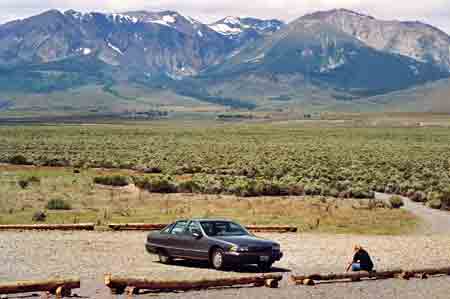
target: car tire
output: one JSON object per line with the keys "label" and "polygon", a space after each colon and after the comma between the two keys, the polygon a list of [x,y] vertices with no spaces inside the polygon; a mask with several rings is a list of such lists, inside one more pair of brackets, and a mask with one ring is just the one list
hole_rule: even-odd
{"label": "car tire", "polygon": [[217,270],[223,270],[225,267],[225,255],[223,250],[219,248],[217,248],[212,252],[211,256],[211,260],[210,262],[212,267]]}
{"label": "car tire", "polygon": [[158,250],[158,254],[159,262],[165,264],[170,264],[172,262],[172,258],[169,256],[165,250]]}
{"label": "car tire", "polygon": [[259,263],[258,266],[259,270],[263,272],[269,272],[271,270],[273,263],[267,262],[265,263]]}

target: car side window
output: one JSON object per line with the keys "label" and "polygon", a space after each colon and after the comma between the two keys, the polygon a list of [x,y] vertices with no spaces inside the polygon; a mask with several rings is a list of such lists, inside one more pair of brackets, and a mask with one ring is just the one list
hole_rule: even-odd
{"label": "car side window", "polygon": [[175,224],[172,224],[168,226],[162,230],[161,231],[160,233],[163,234],[169,234],[174,225]]}
{"label": "car side window", "polygon": [[178,221],[173,227],[171,231],[171,234],[178,235],[183,233],[186,227],[187,223],[187,221]]}
{"label": "car side window", "polygon": [[198,223],[195,221],[191,221],[188,226],[186,230],[187,235],[188,234],[192,234],[195,231],[200,231],[200,227]]}

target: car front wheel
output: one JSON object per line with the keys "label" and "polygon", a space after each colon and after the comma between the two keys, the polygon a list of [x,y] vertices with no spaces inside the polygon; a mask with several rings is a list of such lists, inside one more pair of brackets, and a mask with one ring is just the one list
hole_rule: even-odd
{"label": "car front wheel", "polygon": [[172,258],[168,255],[166,251],[162,250],[159,250],[158,253],[159,261],[164,264],[170,264],[172,262]]}
{"label": "car front wheel", "polygon": [[224,268],[225,264],[225,256],[223,250],[219,248],[218,248],[214,250],[211,256],[211,263],[214,269],[219,270]]}

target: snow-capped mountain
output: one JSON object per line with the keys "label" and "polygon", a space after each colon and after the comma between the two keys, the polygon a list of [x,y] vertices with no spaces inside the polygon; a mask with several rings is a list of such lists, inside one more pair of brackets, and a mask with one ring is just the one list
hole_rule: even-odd
{"label": "snow-capped mountain", "polygon": [[259,34],[264,35],[273,33],[281,29],[285,24],[281,21],[273,19],[274,20],[262,20],[254,18],[247,18],[233,17],[229,16],[210,25],[212,29],[219,33],[230,37],[231,38],[238,36],[246,32],[250,31],[254,31]]}
{"label": "snow-capped mountain", "polygon": [[[275,20],[263,20],[252,18],[228,17],[209,25],[174,11],[162,11],[158,12],[136,11],[120,13],[84,13],[71,10],[64,12],[53,10],[28,18],[0,25],[0,82],[9,82],[0,88],[24,90],[44,90],[61,89],[88,84],[111,84],[111,82],[156,83],[165,88],[171,84],[191,89],[182,94],[193,97],[203,94],[203,98],[211,99],[209,92],[230,98],[243,93],[249,97],[261,94],[265,97],[269,85],[278,93],[271,96],[286,95],[302,86],[313,86],[318,89],[327,88],[353,94],[378,94],[410,87],[450,76],[450,37],[440,30],[428,25],[416,22],[385,21],[347,10],[340,9],[306,15],[288,24]],[[9,84],[12,77],[17,78],[17,85]],[[228,83],[223,89],[220,85],[224,82]],[[227,94],[231,90],[236,90],[234,94]]]}

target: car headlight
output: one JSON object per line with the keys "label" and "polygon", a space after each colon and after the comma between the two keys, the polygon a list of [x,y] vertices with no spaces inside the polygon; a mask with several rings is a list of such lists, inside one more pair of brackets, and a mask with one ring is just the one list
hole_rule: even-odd
{"label": "car headlight", "polygon": [[229,251],[232,252],[237,252],[238,251],[238,247],[235,245],[234,245],[230,247]]}
{"label": "car headlight", "polygon": [[279,244],[276,244],[272,245],[272,250],[280,250],[280,245]]}
{"label": "car headlight", "polygon": [[235,245],[232,245],[234,246],[230,247],[229,251],[232,252],[248,252],[249,250],[249,248],[245,246],[243,247],[239,247]]}

